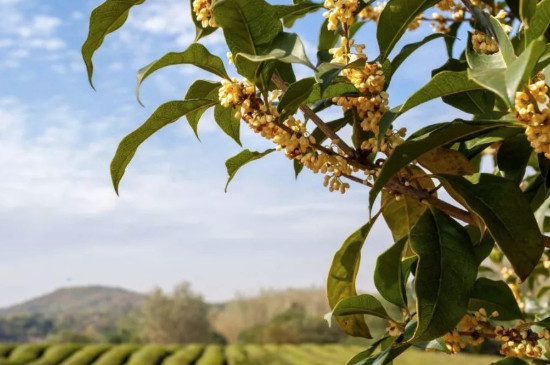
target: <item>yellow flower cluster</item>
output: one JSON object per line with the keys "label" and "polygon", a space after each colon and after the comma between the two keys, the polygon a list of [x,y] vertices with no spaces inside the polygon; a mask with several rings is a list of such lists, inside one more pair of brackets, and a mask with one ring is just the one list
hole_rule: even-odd
{"label": "yellow flower cluster", "polygon": [[498,45],[494,39],[486,34],[482,32],[477,32],[472,35],[472,43],[474,51],[484,54],[493,54],[499,51]]}
{"label": "yellow flower cluster", "polygon": [[[538,358],[542,356],[543,352],[543,348],[539,343],[540,339],[550,340],[550,332],[546,329],[537,333],[528,328],[526,329],[522,329],[523,324],[519,324],[517,328],[507,329],[501,326],[496,326],[494,332],[496,341],[502,342],[500,349],[500,353],[506,356],[522,358],[524,356]],[[550,350],[550,343],[547,343],[544,348],[546,352]]]}
{"label": "yellow flower cluster", "polygon": [[[365,63],[364,67],[359,69],[353,68],[347,68],[342,71],[342,75],[348,79],[356,88],[359,92],[361,96],[355,96],[335,97],[332,101],[336,104],[342,107],[344,111],[353,110],[357,118],[359,118],[362,130],[372,134],[367,140],[362,141],[360,149],[373,152],[379,152],[378,146],[379,124],[382,117],[388,110],[388,93],[384,91],[385,77],[379,63]],[[342,63],[346,64],[354,61],[360,58],[366,58],[364,51],[364,45],[356,45],[353,40],[342,37],[340,46],[329,51],[333,56],[332,63]],[[405,133],[404,129],[395,134],[392,130],[388,130],[382,142],[380,151],[387,153],[400,142]],[[355,53],[348,52],[350,49],[354,49]]]}
{"label": "yellow flower cluster", "polygon": [[[277,150],[284,150],[287,157],[298,161],[315,173],[319,172],[326,174],[324,184],[331,192],[336,190],[345,193],[350,184],[344,183],[340,179],[342,175],[349,175],[358,170],[351,166],[340,153],[329,154],[315,149],[316,139],[307,132],[305,123],[291,116],[280,122],[280,116],[276,108],[269,101],[265,102],[257,96],[255,86],[246,80],[242,82],[233,79],[223,81],[219,91],[219,99],[222,106],[237,108],[235,117],[244,121],[253,131],[274,142],[277,146]],[[271,96],[275,99],[281,92],[276,89]]]}
{"label": "yellow flower cluster", "polygon": [[468,342],[471,346],[476,346],[484,342],[486,336],[492,336],[493,332],[493,329],[489,322],[490,318],[498,317],[499,313],[495,311],[489,316],[484,308],[481,308],[472,315],[468,314],[463,317],[454,330],[449,332],[442,337],[447,347],[451,353],[457,353],[466,347]]}
{"label": "yellow flower cluster", "polygon": [[193,0],[193,10],[195,14],[197,21],[201,22],[202,28],[207,28],[208,26],[213,27],[217,26],[214,19],[212,9],[212,0]]}
{"label": "yellow flower cluster", "polygon": [[337,30],[339,23],[348,26],[352,24],[359,7],[358,0],[324,0],[324,7],[328,10],[322,15],[328,19],[328,30]]}
{"label": "yellow flower cluster", "polygon": [[543,73],[538,73],[522,91],[516,93],[515,102],[516,118],[526,125],[526,135],[536,153],[544,153],[546,158],[550,158],[550,101],[548,95],[549,90]]}

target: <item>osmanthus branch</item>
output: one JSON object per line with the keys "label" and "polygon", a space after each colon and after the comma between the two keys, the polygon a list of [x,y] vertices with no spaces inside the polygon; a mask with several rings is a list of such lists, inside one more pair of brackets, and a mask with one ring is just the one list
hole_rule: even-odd
{"label": "osmanthus branch", "polygon": [[[474,224],[476,223],[472,216],[469,212],[437,198],[427,191],[404,185],[400,180],[394,177],[386,184],[386,189],[405,195],[411,196],[420,202],[431,205],[446,213],[450,216],[469,224]],[[322,119],[318,117],[316,113],[308,107],[304,105],[300,107],[304,114],[313,121],[315,125],[343,151],[348,156],[343,156],[349,164],[363,171],[370,170],[374,167],[368,165],[356,159],[356,151],[344,142]],[[357,183],[371,187],[373,185],[360,178],[352,175],[344,174],[342,176]],[[284,91],[288,88],[282,79],[275,74],[272,79],[276,86]],[[330,155],[341,155],[334,151],[328,148],[318,144],[311,145],[321,151]],[[542,236],[542,240],[545,247],[550,248],[550,237]],[[468,0],[463,0],[466,4],[471,5]],[[285,128],[281,123],[281,127]]]}
{"label": "osmanthus branch", "polygon": [[[301,106],[300,109],[327,137],[331,139],[333,143],[339,147],[347,156],[351,157],[355,157],[355,150],[344,142],[322,119],[318,117],[316,113],[307,106]],[[282,90],[283,92],[287,90],[287,87],[283,80],[277,75],[273,75],[272,80],[278,88]]]}

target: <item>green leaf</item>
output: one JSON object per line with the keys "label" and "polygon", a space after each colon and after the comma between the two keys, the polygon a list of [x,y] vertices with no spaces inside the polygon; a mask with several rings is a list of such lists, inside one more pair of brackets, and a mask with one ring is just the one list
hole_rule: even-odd
{"label": "green leaf", "polygon": [[517,275],[523,280],[527,278],[538,262],[543,251],[543,245],[540,231],[528,202],[523,195],[521,190],[512,182],[501,177],[489,174],[476,174],[465,177],[446,175],[438,176],[446,181],[462,198],[470,210],[475,212],[481,217],[497,244],[510,261]]}
{"label": "green leaf", "polygon": [[365,64],[366,60],[364,58],[360,58],[348,64],[331,63],[329,62],[319,65],[315,73],[315,78],[320,84],[320,88],[322,93],[326,90],[333,81],[340,73],[342,70],[350,68],[362,68]]}
{"label": "green leaf", "polygon": [[435,148],[449,144],[457,141],[469,139],[489,131],[502,127],[511,126],[511,124],[503,122],[471,121],[456,120],[449,123],[442,123],[438,125],[432,126],[426,131],[420,131],[414,134],[403,143],[396,147],[394,151],[384,164],[377,179],[375,180],[374,185],[369,194],[369,200],[370,206],[372,206],[378,194],[386,184],[397,172],[423,154]]}
{"label": "green leaf", "polygon": [[300,174],[303,169],[304,166],[298,160],[294,159],[293,162],[293,166],[295,174],[295,178],[297,179],[299,174]]}
{"label": "green leaf", "polygon": [[342,82],[336,81],[327,87],[321,92],[321,84],[318,83],[313,86],[313,89],[308,98],[306,103],[313,103],[325,99],[332,99],[333,97],[349,95],[357,95],[358,93],[357,89],[353,85],[348,82]]}
{"label": "green leaf", "polygon": [[[379,215],[378,212],[370,221],[347,238],[340,249],[336,253],[332,262],[327,280],[327,295],[330,308],[332,309],[344,298],[357,296],[356,287],[356,278],[359,267],[362,247],[372,227]],[[352,336],[371,338],[369,329],[362,315],[351,315],[336,318],[341,329]]]}
{"label": "green leaf", "polygon": [[444,71],[437,74],[424,86],[409,97],[402,106],[399,112],[401,114],[421,104],[439,97],[442,97],[467,91],[481,89],[482,87],[469,79],[466,72],[460,72]]}
{"label": "green leaf", "polygon": [[416,16],[439,2],[438,0],[393,0],[389,2],[380,15],[377,30],[377,38],[380,50],[380,62],[383,62],[389,55],[395,45],[407,29],[409,24],[413,21]]}
{"label": "green leaf", "polygon": [[468,309],[472,311],[476,311],[483,307],[490,315],[494,311],[498,311],[499,315],[496,319],[497,320],[507,321],[517,319],[523,319],[523,316],[515,298],[509,286],[503,281],[496,281],[485,278],[480,278],[475,281],[474,287],[470,295]]}
{"label": "green leaf", "polygon": [[296,33],[291,33],[281,32],[275,39],[266,52],[260,55],[244,53],[238,53],[236,57],[243,57],[254,62],[263,62],[271,60],[278,60],[287,63],[296,63],[305,65],[313,70],[315,68],[308,58],[302,41]]}
{"label": "green leaf", "polygon": [[[516,59],[514,55],[504,56],[504,49],[492,55],[484,55],[473,51],[471,45],[466,48],[466,57],[470,66],[468,72],[468,76],[475,82],[498,95],[509,106],[513,105],[515,94],[518,88],[527,81],[538,60],[546,48],[545,40],[537,39],[531,43],[527,49]],[[511,61],[509,57],[514,57]]]}
{"label": "green leaf", "polygon": [[[196,80],[189,88],[185,96],[184,100],[197,99],[206,99],[218,104],[219,102],[218,91],[221,85],[219,82],[213,82],[205,80]],[[202,116],[207,109],[213,105],[208,105],[187,114],[186,117],[197,139],[199,139],[198,132],[198,124]]]}
{"label": "green leaf", "polygon": [[454,44],[457,39],[457,37],[458,31],[463,22],[453,22],[449,28],[449,32],[446,34],[449,35],[445,38],[446,50],[447,48],[448,57],[452,59],[453,57],[453,48]]}
{"label": "green leaf", "polygon": [[240,136],[240,121],[235,116],[236,110],[230,107],[225,107],[221,105],[217,104],[214,109],[214,117],[216,122],[221,129],[225,133],[233,139],[237,144],[241,145]]}
{"label": "green leaf", "polygon": [[198,43],[193,43],[184,52],[172,52],[168,53],[162,57],[139,70],[137,76],[136,96],[141,105],[139,94],[140,86],[146,78],[154,72],[162,68],[175,65],[190,64],[212,73],[225,79],[229,79],[222,60],[218,57],[213,55],[202,45]]}
{"label": "green leaf", "polygon": [[537,0],[521,0],[519,1],[520,5],[520,10],[519,14],[522,21],[528,28],[529,26],[531,18],[535,15],[535,14],[537,6]]}
{"label": "green leaf", "polygon": [[401,308],[405,308],[407,305],[407,298],[405,288],[405,284],[402,271],[402,260],[403,252],[408,241],[408,235],[400,239],[391,247],[379,256],[377,260],[374,275],[374,283],[380,295],[389,302],[396,305]]}
{"label": "green leaf", "polygon": [[340,37],[340,34],[336,31],[328,29],[328,19],[325,19],[321,26],[319,35],[318,44],[318,51],[328,50],[334,48]]}
{"label": "green leaf", "polygon": [[382,342],[386,341],[389,337],[386,336],[381,338],[373,343],[365,350],[359,353],[354,356],[349,360],[348,359],[347,365],[363,365],[367,363],[365,362],[374,352],[379,347]]}
{"label": "green leaf", "polygon": [[528,365],[529,363],[521,359],[513,357],[509,357],[501,360],[496,361],[491,363],[491,365]]}
{"label": "green leaf", "polygon": [[290,85],[281,98],[279,104],[277,108],[280,113],[286,115],[291,115],[295,114],[299,107],[306,102],[313,89],[313,85],[316,83],[315,78],[312,77],[308,78],[302,79]]}
{"label": "green leaf", "polygon": [[370,315],[385,319],[391,319],[383,306],[378,299],[371,295],[367,294],[363,294],[361,295],[348,297],[341,300],[334,308],[332,312],[333,316],[339,316],[359,314],[364,315]]}
{"label": "green leaf", "polygon": [[417,305],[418,323],[412,341],[428,341],[441,336],[453,328],[466,313],[470,293],[474,285],[477,273],[477,264],[468,233],[460,224],[442,212],[432,207],[424,214],[413,228],[410,237],[412,249],[419,257],[415,278],[415,291],[417,298]]}
{"label": "green leaf", "polygon": [[87,68],[88,78],[91,86],[93,87],[92,77],[93,73],[93,64],[92,59],[94,54],[101,46],[106,36],[111,33],[119,29],[126,21],[128,17],[130,9],[145,2],[145,0],[107,0],[92,11],[90,19],[89,32],[86,40],[82,48],[82,55]]}
{"label": "green leaf", "polygon": [[236,155],[227,160],[225,164],[226,166],[229,177],[225,189],[226,193],[229,184],[235,176],[239,169],[245,165],[251,162],[261,158],[275,151],[275,149],[269,149],[262,152],[251,151],[246,149]]}
{"label": "green leaf", "polygon": [[190,15],[193,22],[195,26],[195,42],[204,37],[214,32],[217,28],[211,27],[209,26],[205,28],[202,25],[196,18],[196,16],[193,9],[193,1],[195,0],[189,0],[190,6]]}
{"label": "green leaf", "polygon": [[[467,91],[442,97],[443,102],[467,113],[477,115],[484,115],[493,111],[495,103],[495,96],[492,92],[485,90],[474,90],[470,91]],[[449,59],[443,66],[432,71],[432,76],[443,71],[465,71],[469,68],[465,61],[461,61],[454,59]]]}
{"label": "green leaf", "polygon": [[529,27],[525,31],[525,44],[530,44],[534,40],[538,38],[543,35],[548,28],[550,24],[550,0],[542,0],[537,4],[536,9],[534,13],[529,22]]}
{"label": "green leaf", "polygon": [[391,68],[393,74],[405,60],[413,53],[419,48],[433,40],[440,38],[451,38],[445,34],[439,33],[435,33],[425,37],[423,40],[413,43],[404,46],[398,54],[394,58],[391,62]]}
{"label": "green leaf", "polygon": [[436,98],[443,97],[467,91],[477,90],[481,90],[482,87],[469,79],[467,72],[462,72],[442,71],[434,76],[427,84],[410,96],[400,108],[395,111],[391,111],[385,114],[380,122],[379,129],[379,143],[386,132],[396,118],[407,111],[419,105]]}
{"label": "green leaf", "polygon": [[[331,129],[336,132],[337,132],[343,128],[350,123],[352,119],[351,116],[347,116],[343,118],[342,118],[326,123],[330,129]],[[319,144],[320,144],[324,142],[324,141],[329,138],[318,128],[316,128],[311,134],[315,139],[318,145]]]}
{"label": "green leaf", "polygon": [[500,146],[498,150],[496,159],[498,167],[503,173],[504,177],[518,184],[523,180],[528,162],[533,151],[527,139],[525,134],[521,134],[505,139]]}
{"label": "green leaf", "polygon": [[111,164],[111,176],[115,191],[118,193],[119,184],[124,174],[126,168],[135,154],[138,148],[146,139],[165,126],[176,121],[190,112],[197,110],[206,106],[215,104],[212,100],[197,100],[171,101],[162,105],[138,128],[123,139],[120,143]]}
{"label": "green leaf", "polygon": [[274,5],[275,10],[279,18],[283,20],[285,27],[291,27],[297,19],[301,18],[309,13],[314,12],[318,10],[323,7],[323,4],[311,2],[312,1],[303,1],[299,2],[296,2],[292,5]]}
{"label": "green leaf", "polygon": [[[420,203],[417,199],[407,195],[401,196],[397,199],[394,195],[386,191],[382,191],[382,213],[395,241],[404,236],[408,236],[411,229],[416,223],[419,218],[423,215],[427,208],[425,204]],[[408,172],[414,182],[414,186],[427,191],[435,190],[435,186],[431,178],[427,177],[425,172],[421,169],[415,166],[410,166]]]}
{"label": "green leaf", "polygon": [[[282,30],[282,26],[275,10],[272,6],[263,0],[219,0],[214,3],[213,10],[216,23],[223,29],[224,36],[229,49],[234,56],[240,53],[252,55],[261,55]],[[251,80],[255,80],[257,76],[258,65],[251,62],[243,58],[235,58],[235,65],[239,73]]]}

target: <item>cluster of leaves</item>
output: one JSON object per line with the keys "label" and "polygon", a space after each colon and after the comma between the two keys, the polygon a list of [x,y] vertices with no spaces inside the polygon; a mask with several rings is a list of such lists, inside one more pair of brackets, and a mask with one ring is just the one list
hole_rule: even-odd
{"label": "cluster of leaves", "polygon": [[[484,1],[494,11],[492,15],[464,1],[471,17],[455,22],[445,40],[449,57],[447,62],[433,72],[433,77],[401,105],[387,112],[379,124],[379,139],[406,112],[430,100],[438,99],[472,116],[470,120],[457,119],[427,126],[415,132],[387,156],[360,153],[358,145],[344,156],[353,165],[379,168],[368,197],[371,210],[381,194],[381,210],[347,239],[334,257],[327,283],[329,303],[340,327],[351,336],[371,337],[364,315],[385,318],[400,331],[399,335],[388,334],[351,360],[350,364],[387,364],[411,346],[447,351],[441,337],[452,330],[466,313],[482,308],[500,313],[500,321],[533,318],[543,312],[522,312],[509,286],[497,279],[492,267],[483,264],[492,251],[507,259],[519,281],[537,282],[533,275],[549,276],[541,267],[544,248],[548,241],[543,234],[550,224],[545,214],[550,192],[550,160],[533,152],[525,133],[525,126],[518,122],[513,111],[516,92],[526,86],[537,72],[546,72],[550,60],[545,33],[550,23],[550,0],[508,0],[504,3]],[[277,108],[282,116],[294,115],[301,108],[306,115],[334,106],[331,98],[357,94],[355,87],[339,75],[344,68],[363,66],[365,61],[344,65],[332,63],[328,50],[336,46],[341,30],[354,35],[365,22],[356,21],[349,29],[327,30],[326,23],[321,27],[316,66],[308,59],[299,35],[285,31],[300,17],[319,10],[324,4],[297,0],[291,5],[272,5],[263,0],[217,0],[212,2],[213,15],[233,56],[237,72],[255,84],[261,96],[279,87],[273,80],[283,80],[285,89]],[[112,178],[116,191],[127,166],[141,143],[163,127],[185,117],[196,134],[200,117],[213,106],[215,120],[222,130],[240,144],[239,123],[232,108],[221,106],[217,96],[221,85],[218,81],[195,80],[183,99],[164,103],[137,129],[122,140],[111,165]],[[380,53],[375,61],[382,65],[387,87],[397,69],[413,52],[442,35],[433,35],[393,52],[396,45],[413,20],[440,1],[436,0],[390,0],[378,18],[377,37]],[[375,270],[375,284],[381,297],[402,310],[403,318],[391,318],[380,301],[371,295],[357,295],[355,284],[362,247],[372,226],[381,215],[396,239],[392,246],[378,258]],[[138,71],[138,86],[155,71],[171,65],[194,65],[222,79],[231,80],[222,60],[209,52],[199,41],[218,29],[210,27],[203,28],[191,11],[197,29],[195,42],[182,52],[169,53]],[[93,68],[92,56],[108,35],[123,25],[132,7],[142,4],[146,0],[108,0],[92,12],[89,35],[82,49],[91,81]],[[458,26],[469,22],[476,29],[495,38],[500,51],[490,55],[476,52],[469,43],[459,58],[454,58],[453,47]],[[312,133],[320,144],[344,128],[354,128],[357,121],[347,113],[340,119],[319,125]],[[274,151],[270,149],[263,152],[244,151],[226,161],[230,181],[241,166]],[[507,24],[522,24],[518,31],[508,36],[495,16],[498,8],[508,9]],[[304,64],[312,69],[312,77],[296,80],[292,64]],[[485,158],[494,169],[481,169],[482,153],[496,146],[499,151]],[[452,205],[436,197],[441,186],[462,208]],[[301,169],[300,164],[294,161],[297,174]],[[360,1],[360,9],[371,3]]]}

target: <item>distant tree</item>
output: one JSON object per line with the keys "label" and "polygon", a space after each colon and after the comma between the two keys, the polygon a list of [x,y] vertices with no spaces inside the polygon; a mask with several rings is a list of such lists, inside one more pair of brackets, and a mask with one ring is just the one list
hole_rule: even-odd
{"label": "distant tree", "polygon": [[258,296],[252,297],[245,297],[241,296],[220,308],[212,310],[211,317],[212,325],[216,331],[220,333],[231,343],[237,342],[238,337],[243,331],[259,325],[263,325],[276,316],[291,309],[294,306],[298,304],[310,315],[320,318],[330,310],[326,302],[326,293],[323,289],[317,288],[311,288],[307,289],[290,289],[282,291],[278,290],[262,290]]}
{"label": "distant tree", "polygon": [[0,318],[0,342],[18,342],[37,341],[42,340],[48,336],[54,329],[54,324],[52,320],[39,314],[34,314],[30,315],[22,315],[12,316],[4,318]]}
{"label": "distant tree", "polygon": [[155,289],[147,298],[144,303],[142,308],[143,316],[143,323],[141,331],[141,336],[146,342],[165,343],[209,342],[212,338],[212,333],[210,324],[208,318],[208,312],[209,308],[201,296],[192,292],[188,283],[184,283],[177,286],[171,294],[164,293],[160,288]]}
{"label": "distant tree", "polygon": [[278,344],[287,343],[334,343],[343,340],[346,336],[335,327],[329,328],[325,320],[319,316],[313,316],[307,313],[303,306],[296,304],[290,309],[277,315],[267,322],[244,331],[239,336],[239,342],[254,343],[274,343]]}

